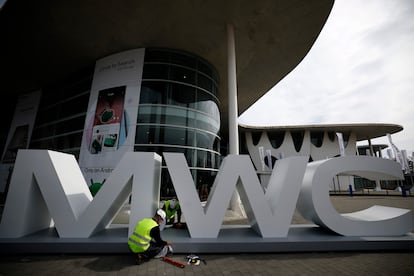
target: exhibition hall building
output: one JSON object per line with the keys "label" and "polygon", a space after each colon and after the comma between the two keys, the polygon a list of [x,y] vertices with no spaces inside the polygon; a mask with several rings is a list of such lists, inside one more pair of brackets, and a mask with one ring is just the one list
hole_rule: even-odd
{"label": "exhibition hall building", "polygon": [[[259,174],[278,159],[290,156],[307,155],[311,161],[340,155],[340,147],[335,132],[343,133],[347,154],[357,154],[356,142],[402,131],[402,126],[389,124],[257,127],[238,124],[237,117],[295,68],[310,50],[326,21],[333,5],[333,0],[305,1],[281,1],[277,0],[247,1],[121,1],[123,3],[92,0],[84,1],[33,1],[7,0],[0,9],[0,34],[2,38],[0,57],[2,61],[0,89],[3,100],[3,122],[0,133],[1,159],[1,176],[0,193],[6,193],[16,158],[19,149],[46,149],[74,155],[88,184],[103,184],[126,152],[183,153],[200,196],[211,187],[224,157],[230,154],[249,154]],[[161,198],[173,197],[175,192],[164,162],[161,174]]]}

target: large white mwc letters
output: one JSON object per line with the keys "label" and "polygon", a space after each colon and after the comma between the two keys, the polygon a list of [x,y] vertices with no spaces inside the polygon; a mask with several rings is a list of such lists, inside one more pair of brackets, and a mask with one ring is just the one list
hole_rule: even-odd
{"label": "large white mwc letters", "polygon": [[[349,214],[339,214],[331,204],[329,197],[329,185],[333,177],[339,174],[357,175],[374,180],[400,179],[403,175],[397,162],[374,157],[348,156],[307,163],[307,157],[291,157],[277,161],[266,191],[264,192],[249,157],[241,155],[230,155],[225,158],[211,190],[206,206],[202,207],[184,156],[177,153],[163,153],[166,163],[192,238],[217,238],[222,222],[233,192],[237,188],[244,206],[252,228],[264,238],[287,237],[292,216],[296,205],[305,218],[321,226],[345,236],[388,236],[403,235],[412,230],[412,218],[410,210],[381,206],[374,206],[368,209]],[[93,199],[84,178],[74,157],[67,154],[44,150],[21,150],[18,154],[0,227],[0,238],[18,238],[49,227],[52,220],[60,238],[87,238],[107,227],[132,192],[131,213],[129,224],[130,234],[140,218],[152,216],[158,205],[159,200],[161,165],[161,157],[154,153],[126,153],[97,195]]]}

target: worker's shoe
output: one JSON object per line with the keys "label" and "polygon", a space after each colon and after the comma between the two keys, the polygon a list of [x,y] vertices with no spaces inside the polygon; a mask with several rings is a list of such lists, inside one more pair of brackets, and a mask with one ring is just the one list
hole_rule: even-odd
{"label": "worker's shoe", "polygon": [[173,250],[171,246],[167,246],[167,252],[166,256],[168,257],[172,257],[173,255]]}
{"label": "worker's shoe", "polygon": [[141,254],[137,254],[137,258],[136,261],[137,265],[140,265],[145,262],[148,261],[147,257],[145,255]]}

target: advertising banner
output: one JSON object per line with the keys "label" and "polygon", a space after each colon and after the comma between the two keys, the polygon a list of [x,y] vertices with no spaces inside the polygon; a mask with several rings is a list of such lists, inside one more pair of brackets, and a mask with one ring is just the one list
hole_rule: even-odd
{"label": "advertising banner", "polygon": [[100,59],[96,63],[85,123],[79,159],[79,163],[86,180],[92,184],[103,184],[105,180],[116,166],[126,152],[133,151],[134,147],[137,116],[141,84],[145,49],[137,49],[116,54]]}

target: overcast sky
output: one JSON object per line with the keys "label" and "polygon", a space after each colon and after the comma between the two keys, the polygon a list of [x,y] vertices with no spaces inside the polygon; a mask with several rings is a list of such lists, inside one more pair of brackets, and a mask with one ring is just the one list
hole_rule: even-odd
{"label": "overcast sky", "polygon": [[[387,123],[403,125],[404,130],[392,135],[392,140],[400,150],[405,149],[410,155],[414,148],[414,0],[391,1],[387,0],[336,0],[330,16],[319,37],[305,59],[287,76],[250,108],[239,117],[239,123],[255,125],[284,125],[360,123]],[[387,137],[372,140],[375,143],[388,143]],[[366,140],[361,144],[367,144]]]}

